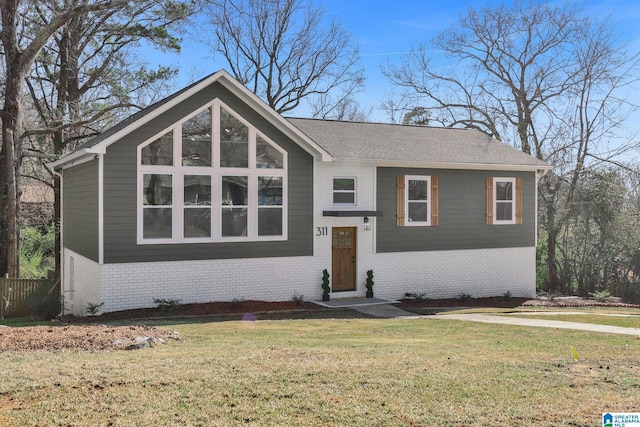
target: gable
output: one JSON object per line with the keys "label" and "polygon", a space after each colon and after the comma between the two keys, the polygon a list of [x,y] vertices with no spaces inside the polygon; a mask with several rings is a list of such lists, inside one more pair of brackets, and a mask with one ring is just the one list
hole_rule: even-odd
{"label": "gable", "polygon": [[[307,231],[311,229],[313,201],[310,189],[313,185],[313,156],[261,115],[222,85],[216,83],[172,108],[108,147],[104,160],[104,259],[106,263],[144,261],[309,255],[312,250],[312,237]],[[181,132],[181,123],[189,123],[212,106],[226,109],[246,128],[252,142],[249,164],[220,164],[220,145],[213,144],[219,151],[213,155],[213,162],[183,166],[182,152],[176,145],[176,152],[172,154],[175,163],[163,172],[162,166],[144,165],[143,150],[156,142],[169,132]],[[173,227],[171,236],[154,241],[146,240],[142,232],[146,205],[151,211],[154,206],[144,204],[142,197],[146,177],[156,171],[173,188],[170,206],[156,206],[159,210],[168,209],[172,212],[168,227]],[[234,209],[248,218],[237,234],[226,235],[219,229],[224,213],[222,196],[223,185],[239,188],[251,202]],[[183,220],[198,211],[211,216],[211,235],[195,236],[183,231],[183,222],[175,222],[176,218]],[[273,181],[282,185],[272,184],[266,192],[286,192],[284,199],[290,208],[263,205],[270,202],[258,201],[258,182],[263,177],[276,177]],[[205,185],[211,192],[210,201],[195,207],[188,198],[187,181]],[[282,232],[275,232],[271,237],[258,230],[265,222],[258,222],[257,216],[278,214],[278,208],[282,211],[280,217]],[[286,164],[286,168],[264,167],[268,156],[277,157]],[[274,150],[265,149],[262,157],[256,145],[265,143]],[[234,207],[240,203],[235,197]],[[221,129],[210,129],[214,134]],[[245,225],[250,231],[243,232]]]}
{"label": "gable", "polygon": [[191,85],[136,113],[87,142],[72,152],[66,154],[58,160],[50,164],[51,168],[61,169],[87,160],[98,154],[105,154],[108,147],[112,144],[122,139],[183,103],[188,102],[193,98],[198,98],[212,86],[217,85],[224,87],[230,93],[250,107],[259,115],[309,153],[323,161],[331,161],[332,157],[329,153],[281,116],[226,72],[221,70],[196,82]]}

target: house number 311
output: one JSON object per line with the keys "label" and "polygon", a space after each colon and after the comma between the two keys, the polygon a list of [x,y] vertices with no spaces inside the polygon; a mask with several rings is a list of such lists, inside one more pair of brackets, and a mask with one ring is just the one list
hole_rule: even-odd
{"label": "house number 311", "polygon": [[316,236],[327,236],[328,234],[328,227],[316,227]]}

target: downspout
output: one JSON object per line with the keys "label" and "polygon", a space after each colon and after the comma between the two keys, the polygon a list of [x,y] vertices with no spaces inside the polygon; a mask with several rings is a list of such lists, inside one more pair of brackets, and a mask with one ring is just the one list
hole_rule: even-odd
{"label": "downspout", "polygon": [[97,154],[93,157],[98,159],[98,262],[101,267],[104,263],[104,154]]}

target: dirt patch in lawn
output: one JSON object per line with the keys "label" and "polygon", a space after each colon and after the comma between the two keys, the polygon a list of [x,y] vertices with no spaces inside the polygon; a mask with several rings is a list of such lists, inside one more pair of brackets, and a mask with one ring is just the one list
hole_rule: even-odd
{"label": "dirt patch in lawn", "polygon": [[145,326],[69,325],[53,325],[51,326],[10,327],[0,327],[0,351],[51,350],[56,351],[73,349],[94,351],[126,349],[137,338],[153,338],[159,342],[177,338],[176,332]]}

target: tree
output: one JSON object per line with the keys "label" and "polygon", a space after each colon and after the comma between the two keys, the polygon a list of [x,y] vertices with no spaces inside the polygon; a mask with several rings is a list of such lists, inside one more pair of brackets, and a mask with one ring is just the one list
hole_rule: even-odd
{"label": "tree", "polygon": [[[84,14],[73,18],[52,37],[37,56],[26,83],[35,114],[24,134],[27,144],[25,153],[41,161],[32,163],[41,167],[31,169],[28,176],[53,186],[56,195],[54,205],[55,218],[59,219],[61,206],[58,176],[48,169],[44,161],[59,157],[66,150],[96,134],[105,127],[117,121],[132,110],[150,104],[158,95],[166,92],[161,86],[178,71],[162,65],[154,70],[136,60],[134,47],[143,41],[157,48],[179,51],[181,42],[175,35],[177,23],[183,22],[192,10],[192,3],[169,0],[143,0],[127,6]],[[56,268],[60,263],[60,232],[56,228]],[[42,14],[37,5],[34,13],[36,17]],[[30,13],[24,19],[34,18]],[[80,0],[69,0],[71,4]]]}
{"label": "tree", "polygon": [[327,25],[323,24],[324,12],[300,0],[208,0],[209,20],[214,39],[206,41],[215,52],[222,55],[229,65],[231,74],[278,112],[283,113],[293,110],[304,101],[317,102],[313,116],[322,116],[326,112],[323,108],[331,104],[327,99],[335,99],[334,105],[348,98],[363,84],[363,71],[358,67],[359,50],[347,32],[339,23],[334,21]]}
{"label": "tree", "polygon": [[428,109],[424,107],[418,106],[413,108],[403,116],[402,124],[423,125],[429,125],[430,117],[430,113]]}
{"label": "tree", "polygon": [[[4,101],[0,115],[2,119],[2,148],[0,152],[0,274],[8,273],[13,276],[19,275],[18,250],[19,235],[18,226],[19,215],[20,173],[23,150],[22,126],[23,112],[23,83],[32,67],[37,56],[56,33],[74,20],[92,13],[98,14],[116,10],[135,10],[134,2],[122,0],[0,0],[0,10],[2,26],[0,37],[3,50],[6,81],[3,94]],[[54,81],[56,76],[47,76]]]}
{"label": "tree", "polygon": [[[600,22],[587,16],[576,5],[556,6],[531,1],[481,9],[470,9],[458,24],[440,33],[432,42],[433,46],[424,44],[418,47],[400,64],[387,64],[384,72],[393,83],[411,91],[431,113],[430,121],[447,126],[474,128],[513,145],[530,154],[553,165],[555,171],[547,175],[542,183],[540,196],[544,212],[541,223],[547,234],[546,256],[551,290],[556,290],[560,285],[556,252],[558,241],[574,200],[575,190],[585,168],[600,163],[613,161],[633,144],[624,143],[615,150],[609,150],[606,142],[619,135],[620,128],[631,109],[625,98],[624,90],[637,80],[638,55],[628,55],[607,21]],[[435,63],[430,52],[442,52],[452,63]]]}
{"label": "tree", "polygon": [[371,107],[368,111],[361,108],[359,103],[351,97],[347,97],[332,105],[325,108],[315,110],[316,112],[313,117],[329,120],[351,121],[362,122],[368,121],[373,109]]}
{"label": "tree", "polygon": [[75,16],[93,10],[98,10],[112,3],[108,1],[97,1],[90,4],[86,3],[73,7],[66,7],[49,2],[43,3],[46,8],[47,15],[40,17],[40,25],[32,28],[33,32],[27,38],[20,35],[18,18],[27,10],[35,5],[36,1],[2,0],[0,6],[2,29],[0,35],[5,63],[5,74],[4,101],[0,115],[2,122],[2,148],[0,152],[0,275],[7,273],[16,277],[19,272],[18,257],[19,179],[22,148],[20,134],[22,115],[22,84],[36,56],[42,47],[58,29]]}

